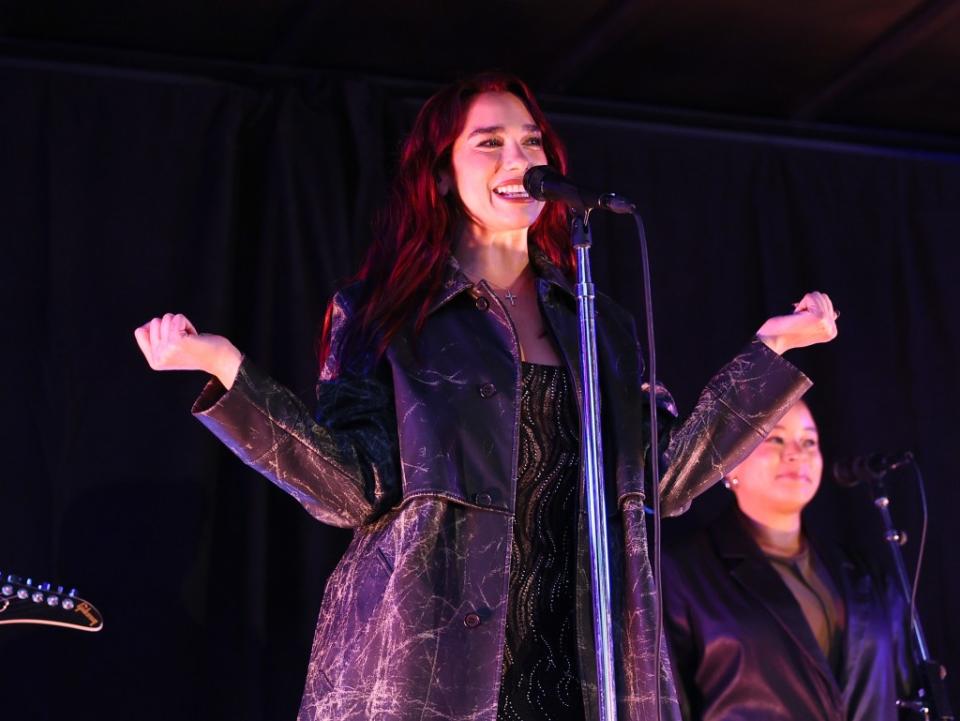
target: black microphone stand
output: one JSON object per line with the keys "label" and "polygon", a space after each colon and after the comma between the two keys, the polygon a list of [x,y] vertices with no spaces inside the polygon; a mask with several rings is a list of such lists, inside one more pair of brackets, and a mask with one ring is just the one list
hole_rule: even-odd
{"label": "black microphone stand", "polygon": [[925,721],[954,721],[955,717],[950,706],[945,680],[946,672],[943,666],[930,656],[919,615],[911,604],[911,584],[908,578],[901,547],[906,543],[906,534],[894,528],[886,485],[882,477],[877,477],[869,484],[875,506],[878,510],[884,526],[884,538],[890,550],[900,589],[911,613],[910,623],[914,642],[912,649],[913,660],[918,682],[918,689],[914,699],[898,699],[897,706],[906,712]]}

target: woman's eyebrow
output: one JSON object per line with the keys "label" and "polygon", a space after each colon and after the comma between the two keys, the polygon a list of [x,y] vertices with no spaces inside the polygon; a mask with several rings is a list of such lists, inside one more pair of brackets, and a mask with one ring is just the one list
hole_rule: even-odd
{"label": "woman's eyebrow", "polygon": [[487,126],[485,127],[480,127],[476,128],[470,133],[468,137],[472,137],[476,135],[489,134],[500,132],[504,131],[504,126]]}
{"label": "woman's eyebrow", "polygon": [[[505,131],[505,127],[501,125],[478,127],[471,131],[468,137],[469,139],[476,135],[492,134]],[[539,126],[532,124],[526,124],[521,127],[526,132],[541,132]]]}

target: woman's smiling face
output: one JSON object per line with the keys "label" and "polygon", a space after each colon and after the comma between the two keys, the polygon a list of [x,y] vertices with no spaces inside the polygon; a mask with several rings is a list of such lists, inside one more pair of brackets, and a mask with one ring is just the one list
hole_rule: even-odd
{"label": "woman's smiling face", "polygon": [[445,194],[455,189],[467,214],[467,221],[476,233],[483,234],[506,232],[526,229],[536,221],[544,204],[531,198],[523,189],[522,180],[527,168],[547,163],[540,131],[523,103],[511,93],[496,92],[477,95],[470,107],[463,128],[453,145],[451,153],[452,174],[443,170],[439,177],[441,193]]}
{"label": "woman's smiling face", "polygon": [[741,509],[750,517],[756,518],[755,512],[787,515],[800,512],[813,498],[820,484],[823,463],[816,425],[806,404],[798,401],[785,415],[766,438],[729,476],[738,479],[734,491]]}

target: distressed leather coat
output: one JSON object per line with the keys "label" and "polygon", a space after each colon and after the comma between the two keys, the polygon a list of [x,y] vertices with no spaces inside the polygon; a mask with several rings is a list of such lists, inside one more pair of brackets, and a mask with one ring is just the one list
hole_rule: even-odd
{"label": "distressed leather coat", "polygon": [[810,540],[843,599],[844,623],[839,677],[835,676],[815,639],[799,604],[742,524],[734,507],[706,530],[663,555],[663,577],[666,622],[685,720],[690,721],[897,721],[896,699],[908,696],[911,687],[908,617],[903,600],[890,579],[865,563],[843,553],[838,546]]}
{"label": "distressed leather coat", "polygon": [[[420,332],[400,332],[375,370],[333,354],[318,383],[315,414],[245,359],[229,392],[212,380],[193,408],[199,419],[243,460],[293,496],[319,521],[354,529],[353,541],[328,581],[316,629],[299,719],[348,721],[495,721],[504,645],[517,464],[521,362],[516,334],[502,302],[483,281],[474,287],[451,258],[443,286]],[[619,719],[629,721],[655,718],[655,682],[661,685],[665,721],[680,718],[666,652],[658,669],[653,663],[655,600],[644,518],[647,401],[643,387],[643,365],[632,317],[605,297],[597,297],[597,325]],[[669,464],[660,486],[663,512],[676,514],[750,451],[810,384],[805,377],[756,339],[710,381],[688,421],[663,432],[661,450]],[[534,252],[538,299],[545,322],[582,399],[575,295],[566,277]],[[581,512],[577,572],[578,643],[587,719],[596,719],[596,692],[585,518]],[[349,288],[333,298],[333,351],[355,307]],[[660,393],[664,427],[675,412],[666,391]]]}

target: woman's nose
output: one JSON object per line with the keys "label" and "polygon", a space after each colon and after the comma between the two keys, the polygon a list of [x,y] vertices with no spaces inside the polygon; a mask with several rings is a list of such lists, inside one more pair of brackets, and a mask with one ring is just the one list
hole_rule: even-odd
{"label": "woman's nose", "polygon": [[504,166],[510,168],[521,168],[524,170],[534,164],[534,155],[532,151],[526,148],[519,142],[508,142],[505,148],[504,155]]}
{"label": "woman's nose", "polygon": [[795,441],[789,441],[784,445],[783,454],[784,458],[795,458],[801,456],[804,450],[800,443]]}

